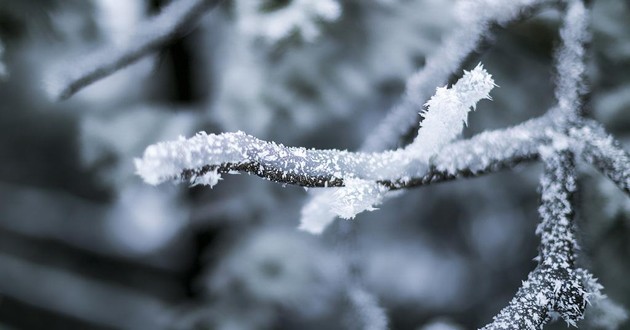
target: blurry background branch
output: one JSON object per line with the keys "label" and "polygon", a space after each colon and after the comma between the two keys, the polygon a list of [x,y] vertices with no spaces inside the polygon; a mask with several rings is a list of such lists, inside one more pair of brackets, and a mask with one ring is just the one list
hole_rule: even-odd
{"label": "blurry background branch", "polygon": [[77,60],[68,60],[56,71],[51,73],[46,82],[50,93],[54,98],[63,99],[68,98],[83,88],[131,64],[149,54],[156,51],[175,38],[180,38],[191,26],[195,26],[200,18],[209,10],[216,6],[221,0],[177,0],[166,6],[155,16],[142,23],[126,46],[110,45],[105,46],[88,55],[84,55]]}

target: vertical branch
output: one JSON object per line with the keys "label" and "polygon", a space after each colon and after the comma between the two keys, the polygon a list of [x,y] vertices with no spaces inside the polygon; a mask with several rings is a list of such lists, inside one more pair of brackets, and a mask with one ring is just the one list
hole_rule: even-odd
{"label": "vertical branch", "polygon": [[582,115],[581,104],[581,98],[585,91],[584,81],[583,76],[586,69],[584,61],[585,49],[585,45],[588,41],[590,37],[587,30],[588,24],[588,10],[586,9],[582,0],[570,0],[563,20],[563,25],[560,31],[561,45],[556,52],[555,57],[557,76],[557,84],[555,92],[558,103],[558,109],[562,114],[564,118],[573,121]]}
{"label": "vertical branch", "polygon": [[494,317],[493,322],[482,328],[487,330],[508,329],[542,329],[547,322],[558,316],[562,317],[568,324],[575,325],[578,320],[582,319],[589,296],[599,294],[600,287],[587,271],[575,267],[576,251],[578,247],[575,236],[575,228],[572,198],[576,189],[574,157],[573,153],[567,150],[567,144],[555,140],[555,146],[541,149],[541,156],[545,164],[544,174],[541,180],[541,205],[539,209],[541,222],[536,231],[541,237],[539,264],[530,274],[507,307]]}

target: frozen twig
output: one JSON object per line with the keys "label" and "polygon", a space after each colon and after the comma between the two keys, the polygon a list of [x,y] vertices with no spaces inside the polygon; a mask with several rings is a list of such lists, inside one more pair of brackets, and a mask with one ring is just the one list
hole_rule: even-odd
{"label": "frozen twig", "polygon": [[588,22],[588,12],[581,0],[571,0],[568,5],[560,33],[562,43],[555,55],[556,69],[558,77],[557,79],[556,96],[558,103],[557,110],[561,112],[567,119],[574,121],[581,115],[581,97],[585,91],[583,76],[585,72],[585,65],[584,61],[585,49],[585,44],[590,38],[587,28]]}
{"label": "frozen twig", "polygon": [[547,1],[541,0],[494,1],[482,0],[467,0],[460,3],[457,12],[460,24],[427,59],[425,66],[412,75],[407,81],[403,98],[390,110],[387,115],[375,129],[373,134],[369,135],[363,144],[361,151],[382,151],[396,147],[401,136],[407,134],[418,122],[418,110],[434,92],[436,86],[446,85],[450,75],[457,71],[469,54],[473,53],[483,39],[489,32],[492,23],[505,24],[514,19],[524,11]]}
{"label": "frozen twig", "polygon": [[410,183],[416,185],[456,177],[461,173],[467,175],[488,171],[500,163],[500,167],[511,162],[531,158],[544,134],[544,130],[529,128],[545,118],[522,124],[525,129],[517,127],[494,133],[484,133],[462,144],[455,144],[450,148],[446,145],[460,133],[468,112],[480,99],[488,98],[488,93],[494,85],[490,75],[480,66],[468,72],[451,89],[441,88],[429,102],[427,111],[423,114],[426,118],[415,141],[406,148],[379,153],[367,153],[332,150],[319,150],[287,147],[258,139],[240,132],[215,135],[202,133],[189,139],[161,143],[148,147],[142,159],[136,160],[137,171],[148,183],[157,184],[167,180],[180,179],[189,180],[193,183],[217,184],[220,173],[228,173],[232,171],[246,171],[277,182],[313,187],[345,186],[345,180],[353,180],[353,186],[360,187],[374,182],[399,189]]}
{"label": "frozen twig", "polygon": [[630,195],[630,155],[622,149],[621,144],[605,131],[599,123],[585,120],[585,124],[580,127],[571,129],[569,133],[572,138],[576,140],[576,146],[584,159],[613,181],[617,186],[627,194]]}
{"label": "frozen twig", "polygon": [[137,171],[147,183],[156,184],[171,180],[197,182],[210,172],[224,173],[247,172],[280,183],[293,184],[308,187],[339,187],[344,185],[343,177],[350,177],[379,182],[397,189],[481,174],[512,166],[522,161],[537,158],[538,148],[547,138],[544,128],[550,125],[551,121],[548,117],[540,117],[510,128],[480,133],[470,139],[457,141],[446,146],[429,163],[419,162],[406,168],[401,168],[400,164],[404,162],[403,150],[378,153],[365,153],[334,150],[323,150],[289,147],[261,140],[240,132],[235,133],[211,134],[200,133],[189,139],[159,143],[148,147],[142,158],[136,160]]}
{"label": "frozen twig", "polygon": [[[419,109],[434,91],[435,86],[440,86],[446,84],[448,77],[460,68],[467,57],[471,55],[489,32],[493,23],[504,24],[514,19],[526,10],[548,2],[544,0],[524,0],[500,2],[485,0],[467,0],[459,3],[457,10],[459,25],[427,60],[426,65],[407,80],[403,98],[390,110],[384,119],[367,138],[361,147],[362,151],[376,152],[394,148],[398,143],[401,137],[408,133],[413,126],[417,125]],[[306,229],[312,232],[319,232],[334,220],[334,214],[324,209],[328,207],[329,201],[335,200],[334,192],[320,191],[313,191],[303,207],[301,214],[301,228],[316,228],[316,230]],[[415,183],[430,182],[450,177],[444,173],[435,172],[426,176],[411,181]],[[304,224],[314,220],[317,224],[312,226]],[[416,138],[421,144],[423,139]]]}
{"label": "frozen twig", "polygon": [[537,268],[531,272],[510,303],[483,330],[515,329],[540,330],[549,320],[561,317],[570,325],[575,326],[577,321],[582,319],[586,305],[591,297],[600,296],[601,287],[587,271],[575,266],[577,246],[575,234],[574,214],[572,196],[576,189],[573,154],[567,148],[569,144],[565,141],[556,141],[552,147],[541,148],[541,154],[545,167],[541,183],[542,196],[539,211],[541,219],[537,232],[541,237],[540,251]]}
{"label": "frozen twig", "polygon": [[157,15],[142,23],[127,46],[121,48],[114,45],[108,45],[76,61],[69,62],[49,77],[47,82],[50,94],[54,97],[60,99],[68,98],[83,88],[133,63],[143,57],[158,49],[181,33],[184,28],[193,24],[201,18],[203,14],[218,4],[221,0],[177,0],[168,5]]}

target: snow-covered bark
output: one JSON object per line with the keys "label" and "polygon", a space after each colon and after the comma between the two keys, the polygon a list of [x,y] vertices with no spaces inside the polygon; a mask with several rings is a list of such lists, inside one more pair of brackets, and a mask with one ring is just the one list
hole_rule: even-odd
{"label": "snow-covered bark", "polygon": [[376,153],[365,153],[334,150],[323,150],[289,147],[261,140],[241,132],[234,133],[212,134],[199,133],[192,138],[160,143],[148,147],[142,158],[135,160],[138,173],[147,183],[156,184],[171,180],[196,181],[209,172],[226,173],[245,172],[257,175],[275,182],[294,184],[307,187],[339,187],[344,185],[343,177],[349,177],[378,182],[395,189],[416,186],[495,171],[501,168],[509,168],[519,162],[537,158],[537,149],[546,138],[545,128],[552,122],[548,117],[540,117],[510,128],[480,133],[470,139],[457,141],[447,145],[427,163],[419,161],[410,167],[401,168],[400,163],[406,161],[404,150]]}
{"label": "snow-covered bark", "polygon": [[176,37],[185,27],[195,23],[209,10],[221,1],[219,0],[176,0],[164,8],[160,13],[141,24],[129,43],[124,47],[113,45],[107,45],[86,56],[76,60],[70,61],[62,67],[51,73],[46,82],[49,94],[54,98],[63,99],[68,98],[83,88],[135,62],[145,56],[157,50],[169,41]]}
{"label": "snow-covered bark", "polygon": [[418,110],[434,92],[435,86],[441,86],[445,84],[451,75],[457,71],[468,56],[475,51],[494,23],[504,25],[515,19],[524,12],[549,1],[545,0],[527,0],[505,1],[479,0],[466,0],[458,3],[456,13],[459,24],[450,35],[446,37],[440,46],[426,59],[426,64],[407,80],[403,98],[389,110],[388,114],[375,129],[373,134],[369,135],[364,142],[362,147],[362,151],[381,151],[396,147],[401,136],[407,134],[417,123],[417,114]]}
{"label": "snow-covered bark", "polygon": [[630,196],[630,156],[626,151],[622,149],[621,144],[605,131],[601,125],[593,121],[586,121],[585,125],[570,130],[570,136],[577,141],[576,145],[578,150],[583,158],[611,180],[622,190]]}
{"label": "snow-covered bark", "polygon": [[582,319],[586,305],[590,299],[601,295],[600,291],[601,287],[587,270],[575,267],[577,245],[575,232],[573,196],[576,189],[574,155],[568,148],[566,141],[554,141],[553,146],[541,148],[541,155],[545,165],[544,173],[541,179],[541,205],[539,209],[541,220],[536,232],[541,236],[540,252],[536,269],[530,273],[510,303],[487,325],[483,329],[488,330],[511,329],[524,329],[528,330],[541,329],[549,320],[561,317],[570,325],[575,326],[577,321]]}
{"label": "snow-covered bark", "polygon": [[[390,109],[387,115],[366,139],[361,147],[361,151],[376,152],[395,148],[401,136],[407,134],[418,121],[418,110],[434,92],[434,88],[445,84],[450,76],[458,70],[466,59],[470,56],[489,33],[492,24],[504,25],[513,20],[523,13],[536,7],[549,2],[544,0],[523,0],[504,2],[500,2],[488,0],[466,0],[458,3],[456,10],[458,25],[451,34],[447,36],[441,45],[432,55],[428,57],[425,65],[407,80],[404,94],[401,100]],[[320,191],[312,191],[301,212],[301,228],[305,229],[310,227],[317,228],[313,233],[320,233],[326,226],[334,221],[335,215],[329,211],[331,201],[335,199],[332,192]],[[314,221],[318,224],[311,226],[305,224]],[[423,141],[425,137],[418,137],[415,141]],[[432,176],[421,180],[432,180]]]}
{"label": "snow-covered bark", "polygon": [[588,17],[588,11],[581,0],[571,0],[568,5],[560,33],[562,43],[555,55],[557,76],[556,97],[558,104],[557,110],[564,114],[568,120],[576,120],[580,114],[581,110],[581,96],[585,93],[585,89],[583,77],[586,67],[584,62],[585,46],[590,37],[587,29]]}

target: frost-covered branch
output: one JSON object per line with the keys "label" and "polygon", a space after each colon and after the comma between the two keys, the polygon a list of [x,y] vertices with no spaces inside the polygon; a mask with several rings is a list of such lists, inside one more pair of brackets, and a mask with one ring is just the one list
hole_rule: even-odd
{"label": "frost-covered branch", "polygon": [[400,164],[406,162],[403,150],[378,153],[365,153],[334,150],[323,150],[289,147],[261,140],[240,132],[235,133],[211,134],[200,133],[189,139],[159,143],[148,147],[142,158],[136,160],[137,171],[147,183],[157,184],[170,180],[182,180],[194,183],[216,184],[212,177],[217,178],[222,173],[247,172],[280,183],[294,184],[307,187],[339,187],[344,185],[344,176],[379,182],[394,188],[404,188],[481,174],[512,166],[521,161],[536,158],[540,144],[546,140],[545,128],[551,121],[546,117],[540,117],[511,128],[481,133],[470,139],[458,141],[448,145],[428,163],[419,161],[403,169]]}
{"label": "frost-covered branch", "polygon": [[585,72],[585,65],[584,61],[585,51],[585,45],[588,41],[590,36],[587,30],[588,22],[588,12],[581,0],[570,0],[567,8],[560,33],[562,43],[555,55],[556,69],[558,77],[555,91],[558,102],[557,110],[569,119],[575,121],[581,114],[581,97],[585,91],[585,87],[583,81],[583,76]]}
{"label": "frost-covered branch", "polygon": [[[136,160],[137,171],[148,183],[157,184],[167,180],[178,179],[188,180],[192,183],[216,184],[221,174],[236,171],[250,172],[274,181],[312,187],[345,186],[345,180],[358,180],[369,181],[395,188],[401,188],[410,183],[414,185],[456,177],[461,173],[470,175],[487,171],[492,168],[532,157],[542,137],[537,135],[545,130],[515,128],[496,133],[485,133],[471,140],[471,146],[465,146],[463,150],[449,149],[445,146],[460,133],[466,120],[468,111],[481,99],[486,98],[494,85],[492,78],[482,67],[478,67],[467,73],[451,89],[439,88],[435,96],[427,103],[428,109],[422,114],[426,118],[419,130],[418,138],[407,147],[381,153],[358,153],[335,150],[318,150],[288,147],[260,140],[241,132],[216,135],[201,133],[193,138],[161,143],[148,147],[142,159]],[[536,121],[522,125],[527,127]]]}
{"label": "frost-covered branch", "polygon": [[493,322],[484,327],[485,330],[516,329],[540,330],[550,320],[560,317],[572,326],[583,317],[585,307],[590,298],[599,296],[601,287],[586,270],[575,267],[577,244],[575,234],[574,214],[572,197],[576,189],[573,154],[569,151],[566,138],[555,142],[553,146],[541,148],[541,155],[545,165],[544,173],[541,179],[541,205],[539,209],[541,220],[536,232],[541,236],[540,251],[537,268],[531,272],[510,303],[494,318]]}
{"label": "frost-covered branch", "polygon": [[187,26],[193,24],[203,16],[203,14],[218,4],[221,0],[176,0],[167,6],[157,15],[142,23],[126,47],[108,45],[76,61],[71,61],[50,76],[47,82],[50,94],[54,97],[60,99],[68,98],[83,88],[131,64],[161,47],[174,38]]}
{"label": "frost-covered branch", "polygon": [[630,156],[626,151],[622,149],[621,144],[605,131],[601,125],[593,121],[585,121],[586,124],[578,128],[574,128],[570,130],[570,136],[576,140],[578,149],[584,159],[613,181],[615,184],[627,194],[630,195]]}
{"label": "frost-covered branch", "polygon": [[458,3],[457,13],[459,25],[427,59],[425,66],[410,77],[407,81],[403,98],[390,110],[387,115],[375,129],[373,134],[369,135],[363,144],[361,151],[382,151],[396,147],[401,136],[405,135],[417,124],[418,118],[417,113],[419,108],[433,94],[435,87],[445,85],[451,75],[459,69],[464,61],[478,46],[489,31],[494,22],[503,25],[513,20],[525,11],[548,1],[544,0],[526,0],[504,1],[476,0],[468,0]]}

